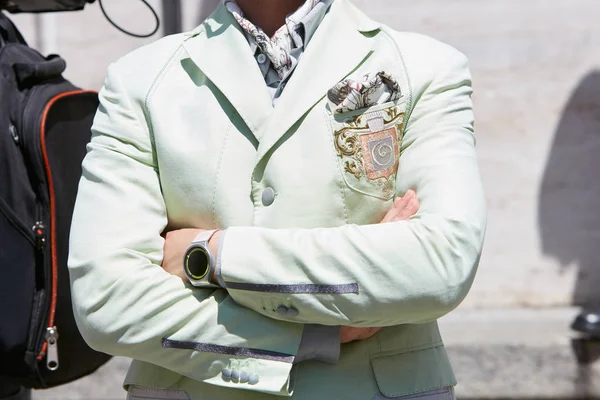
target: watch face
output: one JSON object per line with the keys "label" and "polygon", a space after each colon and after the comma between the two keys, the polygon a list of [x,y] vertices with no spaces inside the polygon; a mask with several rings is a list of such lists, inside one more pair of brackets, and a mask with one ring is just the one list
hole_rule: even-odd
{"label": "watch face", "polygon": [[185,267],[188,275],[191,279],[198,280],[205,278],[209,270],[209,256],[204,248],[200,247],[193,247],[188,253],[186,257]]}

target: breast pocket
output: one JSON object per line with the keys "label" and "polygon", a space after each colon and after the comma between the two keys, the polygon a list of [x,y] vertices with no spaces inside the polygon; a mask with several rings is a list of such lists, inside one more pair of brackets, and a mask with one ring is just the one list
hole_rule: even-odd
{"label": "breast pocket", "polygon": [[390,102],[364,109],[339,114],[335,114],[331,116],[334,145],[341,174],[348,187],[357,192],[385,200],[389,200],[394,196],[396,176],[399,164],[400,150],[404,128],[404,122],[406,103],[403,97],[397,101]]}

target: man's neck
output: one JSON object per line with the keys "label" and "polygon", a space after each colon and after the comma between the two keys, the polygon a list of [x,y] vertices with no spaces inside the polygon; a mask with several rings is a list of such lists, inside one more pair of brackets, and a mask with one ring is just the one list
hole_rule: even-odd
{"label": "man's neck", "polygon": [[245,17],[256,26],[259,27],[270,37],[282,26],[285,24],[285,18],[300,7],[306,0],[235,0],[244,13]]}

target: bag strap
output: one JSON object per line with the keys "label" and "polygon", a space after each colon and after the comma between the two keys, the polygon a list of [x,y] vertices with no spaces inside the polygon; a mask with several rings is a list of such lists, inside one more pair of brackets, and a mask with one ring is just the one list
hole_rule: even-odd
{"label": "bag strap", "polygon": [[18,43],[22,44],[27,45],[27,44],[20,32],[16,27],[12,21],[2,12],[0,12],[0,47],[2,47],[7,43]]}

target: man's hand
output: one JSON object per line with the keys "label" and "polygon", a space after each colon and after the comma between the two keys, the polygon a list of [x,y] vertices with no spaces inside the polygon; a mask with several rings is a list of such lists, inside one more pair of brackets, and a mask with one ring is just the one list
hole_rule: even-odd
{"label": "man's hand", "polygon": [[347,343],[367,339],[374,335],[382,329],[380,328],[359,328],[344,326],[340,326],[340,343]]}
{"label": "man's hand", "polygon": [[394,202],[392,207],[388,211],[380,223],[396,222],[410,219],[419,210],[420,204],[419,200],[417,199],[415,191],[410,190],[405,193],[404,197],[398,197]]}
{"label": "man's hand", "polygon": [[[415,215],[419,208],[420,204],[413,190],[409,190],[403,197],[399,197],[395,200],[393,206],[388,211],[380,223],[385,223],[396,222],[404,220],[408,220],[411,216]],[[340,343],[346,343],[369,338],[378,332],[382,328],[359,328],[344,326],[340,327]]]}
{"label": "man's hand", "polygon": [[187,281],[187,278],[184,272],[183,262],[186,251],[192,242],[201,230],[197,229],[182,229],[169,232],[166,234],[163,252],[163,259],[162,266],[165,271],[182,279]]}

